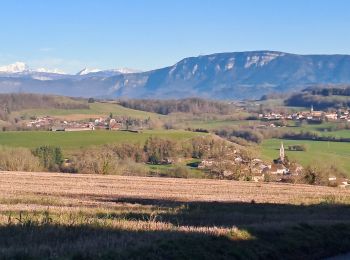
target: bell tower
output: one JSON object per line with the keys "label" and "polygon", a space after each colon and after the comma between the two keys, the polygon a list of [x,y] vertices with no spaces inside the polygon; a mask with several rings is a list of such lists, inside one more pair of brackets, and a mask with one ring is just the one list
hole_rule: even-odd
{"label": "bell tower", "polygon": [[281,144],[279,152],[279,158],[281,162],[284,162],[285,156],[285,152],[283,142],[281,142]]}

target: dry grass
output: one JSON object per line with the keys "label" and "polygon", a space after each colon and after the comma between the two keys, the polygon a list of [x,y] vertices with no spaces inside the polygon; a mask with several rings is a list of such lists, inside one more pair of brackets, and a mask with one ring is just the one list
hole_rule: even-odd
{"label": "dry grass", "polygon": [[[349,239],[336,240],[350,234],[350,190],[336,188],[301,185],[257,183],[210,180],[135,177],[45,173],[0,172],[0,254],[11,257],[57,258],[83,257],[100,258],[139,258],[140,253],[149,258],[168,259],[169,254],[181,259],[184,254],[191,258],[253,258],[308,257],[313,258],[328,256],[345,251],[350,244]],[[31,241],[24,246],[10,243],[14,241],[27,239]],[[71,238],[78,243],[70,243]],[[286,246],[291,248],[285,252]],[[314,238],[309,241],[308,236]]]}
{"label": "dry grass", "polygon": [[137,198],[161,200],[171,200],[187,202],[205,201],[228,202],[250,202],[253,200],[258,203],[301,204],[307,204],[320,203],[327,197],[334,197],[336,201],[347,201],[350,197],[350,190],[337,188],[305,185],[280,184],[272,183],[260,183],[212,180],[204,179],[177,179],[171,178],[112,176],[73,174],[75,175],[54,173],[0,172],[0,196],[6,196],[10,193],[13,196],[33,194],[37,196],[44,196],[63,197],[71,199],[79,198],[83,203],[96,203],[96,199],[103,200],[123,198]]}

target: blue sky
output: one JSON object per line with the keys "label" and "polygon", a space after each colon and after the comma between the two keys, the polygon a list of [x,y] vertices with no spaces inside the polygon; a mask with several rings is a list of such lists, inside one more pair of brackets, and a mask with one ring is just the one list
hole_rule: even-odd
{"label": "blue sky", "polygon": [[23,61],[33,68],[40,67],[57,68],[73,74],[84,67],[105,69],[110,68],[127,67],[144,70],[153,69],[173,64],[185,57],[211,53],[253,50],[276,50],[304,54],[350,54],[350,1],[343,0],[195,0],[36,0],[0,0],[0,66],[17,61]]}

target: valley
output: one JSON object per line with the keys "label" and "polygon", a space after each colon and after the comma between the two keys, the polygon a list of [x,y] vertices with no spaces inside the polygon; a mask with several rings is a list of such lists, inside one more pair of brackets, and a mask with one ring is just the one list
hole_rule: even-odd
{"label": "valley", "polygon": [[151,0],[143,1],[27,0],[23,1],[0,1],[1,40],[0,45],[0,260],[278,260],[341,260],[350,258],[350,33],[350,1],[260,0],[229,1],[225,0]]}

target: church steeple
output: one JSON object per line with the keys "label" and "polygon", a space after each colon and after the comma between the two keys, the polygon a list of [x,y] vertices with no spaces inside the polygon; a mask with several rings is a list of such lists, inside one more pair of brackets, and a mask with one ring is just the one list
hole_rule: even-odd
{"label": "church steeple", "polygon": [[283,142],[281,142],[281,144],[279,154],[280,155],[279,158],[281,162],[284,162],[285,156],[285,152],[283,144]]}

